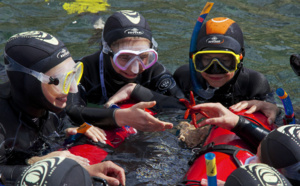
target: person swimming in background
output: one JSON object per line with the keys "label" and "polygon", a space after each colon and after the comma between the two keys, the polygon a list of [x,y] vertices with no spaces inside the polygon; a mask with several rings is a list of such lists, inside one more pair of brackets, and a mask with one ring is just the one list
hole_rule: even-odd
{"label": "person swimming in background", "polygon": [[[269,124],[274,122],[279,110],[275,104],[275,101],[268,82],[265,76],[262,74],[253,70],[243,67],[243,61],[245,57],[245,51],[243,33],[238,24],[230,18],[220,17],[209,19],[202,27],[197,38],[197,51],[193,51],[192,56],[192,64],[186,64],[181,66],[175,71],[173,76],[179,86],[187,96],[192,89],[197,100],[201,102],[219,102],[225,106],[230,107],[235,111],[240,111],[242,105],[243,109],[251,107],[252,105],[261,103],[255,100],[260,100],[264,101],[265,107],[270,107],[277,111],[276,113],[265,113],[268,118]],[[253,100],[251,105],[245,105],[245,102],[239,103],[239,101]],[[252,108],[246,113],[253,113],[253,108]],[[193,85],[192,81],[196,82],[197,84]]]}
{"label": "person swimming in background", "polygon": [[[123,10],[116,12],[108,18],[104,26],[101,49],[95,53],[84,57],[80,60],[85,67],[82,79],[79,86],[79,93],[75,94],[70,94],[66,110],[71,119],[80,125],[85,121],[101,128],[116,128],[128,125],[142,131],[160,131],[172,128],[172,124],[168,122],[164,122],[152,116],[144,111],[145,108],[155,108],[163,99],[157,100],[156,95],[174,96],[174,100],[184,97],[183,93],[178,87],[172,76],[162,64],[158,63],[157,44],[153,38],[151,30],[147,21],[140,13],[129,10]],[[108,107],[113,104],[129,99],[139,102],[128,109],[110,109],[90,107],[89,104],[93,104],[98,107],[104,104]],[[173,102],[168,102],[168,107],[173,107]],[[185,108],[181,103],[175,102],[183,109]],[[151,102],[140,102],[147,99],[148,97]]]}
{"label": "person swimming in background", "polygon": [[[78,91],[77,85],[82,75],[83,68],[83,64],[74,62],[68,50],[62,42],[53,36],[43,31],[30,31],[17,34],[9,38],[5,46],[4,55],[5,68],[9,79],[8,83],[0,84],[0,160],[0,172],[6,179],[6,184],[14,184],[17,178],[29,165],[50,157],[59,156],[73,159],[84,167],[91,176],[97,176],[106,179],[110,184],[114,185],[125,184],[125,174],[123,169],[117,165],[112,163],[100,163],[89,166],[89,161],[85,158],[71,154],[68,150],[60,151],[55,151],[56,145],[60,145],[56,140],[62,136],[76,134],[77,127],[73,126],[71,120],[63,113],[69,92],[74,93]],[[84,134],[96,142],[103,140],[104,136],[101,130],[95,127],[92,127]],[[56,136],[55,140],[52,136]]]}

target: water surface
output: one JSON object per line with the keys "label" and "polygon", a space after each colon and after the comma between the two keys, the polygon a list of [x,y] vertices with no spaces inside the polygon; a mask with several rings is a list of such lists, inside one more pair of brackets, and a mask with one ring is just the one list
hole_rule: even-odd
{"label": "water surface", "polygon": [[[75,59],[92,53],[98,50],[101,33],[101,29],[94,29],[95,22],[98,28],[102,26],[100,19],[105,21],[109,15],[118,10],[129,9],[138,11],[147,18],[153,31],[153,35],[159,45],[159,60],[173,73],[178,66],[188,63],[188,53],[191,34],[196,20],[206,2],[202,0],[129,0],[115,1],[109,0],[105,3],[90,0],[80,6],[76,0],[0,0],[0,54],[2,54],[7,39],[14,34],[25,31],[34,30],[43,30],[56,36],[66,44]],[[219,16],[229,17],[237,22],[243,30],[246,48],[246,55],[244,59],[244,65],[265,74],[273,89],[281,87],[287,91],[290,95],[296,111],[299,112],[300,92],[300,80],[292,71],[289,65],[289,58],[292,53],[300,53],[300,2],[296,0],[216,0],[210,13],[208,19]],[[190,149],[183,149],[178,143],[175,129],[163,132],[151,133],[141,133],[131,138],[113,153],[108,158],[121,165],[125,168],[127,175],[127,185],[175,185],[182,177],[188,168],[187,163],[190,153]],[[177,116],[165,114],[162,119],[172,121],[175,125],[179,122]],[[0,82],[6,81],[5,73],[0,70]],[[3,56],[0,57],[0,64],[3,64]]]}

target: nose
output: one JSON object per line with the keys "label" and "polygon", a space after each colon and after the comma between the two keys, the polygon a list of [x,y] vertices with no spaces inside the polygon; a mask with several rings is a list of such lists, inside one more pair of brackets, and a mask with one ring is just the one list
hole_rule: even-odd
{"label": "nose", "polygon": [[76,80],[74,79],[71,83],[69,91],[71,93],[77,93],[78,91],[78,86]]}
{"label": "nose", "polygon": [[140,65],[138,60],[136,60],[138,59],[134,60],[133,64],[132,62],[130,69],[131,67],[131,71],[135,74],[138,74],[139,70],[139,65]]}

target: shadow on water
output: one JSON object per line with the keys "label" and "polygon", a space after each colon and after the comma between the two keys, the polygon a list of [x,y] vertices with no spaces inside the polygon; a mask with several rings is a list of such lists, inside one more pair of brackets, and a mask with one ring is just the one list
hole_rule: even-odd
{"label": "shadow on water", "polygon": [[[202,0],[132,0],[113,1],[108,0],[105,8],[96,13],[87,12],[79,14],[74,12],[70,14],[63,8],[67,3],[72,4],[76,0],[36,0],[32,1],[26,0],[1,0],[0,5],[0,53],[2,54],[7,39],[14,34],[24,31],[35,30],[42,30],[50,33],[61,39],[68,47],[73,57],[77,59],[98,50],[101,33],[101,26],[104,20],[115,11],[123,9],[132,9],[140,12],[148,19],[155,38],[159,45],[159,60],[173,73],[177,67],[188,62],[188,53],[191,34],[196,20],[206,1]],[[232,18],[240,25],[244,33],[246,53],[244,62],[245,66],[261,72],[266,75],[273,89],[281,87],[287,91],[290,95],[297,113],[299,113],[300,91],[299,87],[300,81],[292,71],[289,65],[289,56],[294,53],[299,53],[300,43],[300,2],[296,0],[264,0],[260,1],[252,0],[214,0],[214,5],[207,19],[220,16]],[[176,138],[176,128],[165,132],[147,133],[140,133],[130,139],[108,157],[126,168],[128,185],[173,185],[182,178],[187,169],[187,162],[190,156],[190,150],[181,148]],[[7,80],[1,64],[0,67],[0,83]],[[179,124],[175,117],[166,115],[164,120]],[[0,63],[3,64],[3,56],[1,55]],[[278,105],[281,101],[277,99]]]}

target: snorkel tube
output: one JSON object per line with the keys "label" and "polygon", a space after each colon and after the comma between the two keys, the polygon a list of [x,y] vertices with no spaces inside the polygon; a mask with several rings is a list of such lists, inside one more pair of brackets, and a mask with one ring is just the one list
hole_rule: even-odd
{"label": "snorkel tube", "polygon": [[295,124],[295,117],[293,109],[292,103],[289,96],[282,88],[278,88],[276,91],[277,94],[281,100],[283,104],[285,110],[285,114],[284,123],[287,124]]}
{"label": "snorkel tube", "polygon": [[217,186],[217,173],[216,158],[214,153],[210,152],[205,154],[206,170],[207,176],[208,186]]}
{"label": "snorkel tube", "polygon": [[192,54],[196,51],[197,41],[197,37],[203,23],[206,17],[210,11],[214,3],[210,2],[207,2],[205,6],[201,12],[194,27],[193,33],[192,34],[189,52],[189,65],[190,73],[192,84],[194,91],[197,95],[202,97],[206,99],[208,99],[212,98],[214,94],[214,90],[204,90],[199,81],[197,78],[196,73],[192,59]]}

